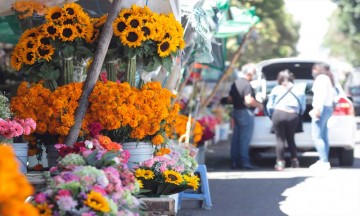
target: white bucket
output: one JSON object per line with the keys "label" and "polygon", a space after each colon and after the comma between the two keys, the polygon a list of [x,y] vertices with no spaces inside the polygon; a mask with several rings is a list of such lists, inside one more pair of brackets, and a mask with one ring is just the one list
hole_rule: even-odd
{"label": "white bucket", "polygon": [[228,140],[228,137],[230,129],[230,123],[224,123],[220,125],[220,140],[224,141]]}
{"label": "white bucket", "polygon": [[18,161],[19,161],[20,169],[20,171],[24,174],[28,173],[27,172],[27,168],[28,150],[28,143],[14,143],[12,144],[11,144],[13,148]]}
{"label": "white bucket", "polygon": [[124,150],[128,150],[130,154],[130,157],[128,162],[128,166],[130,169],[137,165],[136,163],[142,162],[150,159],[153,158],[153,154],[154,150],[151,144],[147,142],[128,142],[126,143],[122,143],[122,146]]}

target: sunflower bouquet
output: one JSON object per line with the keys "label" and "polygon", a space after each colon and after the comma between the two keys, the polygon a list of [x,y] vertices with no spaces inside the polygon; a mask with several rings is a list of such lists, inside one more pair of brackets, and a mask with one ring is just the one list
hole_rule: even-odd
{"label": "sunflower bouquet", "polygon": [[143,64],[143,69],[148,72],[153,71],[160,66],[164,66],[169,71],[171,71],[172,63],[172,57],[176,55],[177,51],[183,49],[185,45],[185,41],[183,39],[183,29],[181,25],[172,14],[166,15],[153,12],[147,7],[141,7],[134,5],[130,8],[122,9],[113,23],[114,35],[115,41],[125,58],[130,59],[134,57]]}
{"label": "sunflower bouquet", "polygon": [[179,163],[176,158],[172,158],[164,156],[155,156],[154,158],[140,163],[137,167],[134,168],[134,173],[140,185],[140,188],[147,192],[142,193],[143,195],[150,196],[170,195],[189,189],[197,190],[199,183],[199,176],[195,175],[193,171],[186,170],[184,164]]}
{"label": "sunflower bouquet", "polygon": [[16,71],[20,70],[29,75],[30,80],[36,82],[43,80],[48,81],[49,86],[53,91],[59,85],[63,85],[74,81],[74,62],[82,66],[83,60],[92,56],[93,51],[90,50],[87,45],[93,43],[97,38],[98,32],[94,30],[93,24],[89,15],[85,13],[81,6],[75,3],[68,3],[61,7],[52,7],[48,9],[45,15],[45,23],[25,31],[20,38],[18,43],[15,47],[11,57],[11,65]]}
{"label": "sunflower bouquet", "polygon": [[120,153],[121,145],[116,143],[111,143],[112,147],[117,146],[115,152],[112,148],[109,150],[110,143],[102,137],[77,143],[72,148],[59,143],[57,146],[60,156],[58,167],[54,167],[50,170],[54,176],[50,181],[51,182],[45,190],[36,194],[32,203],[39,211],[48,213],[45,215],[138,215],[140,203],[132,194],[139,190],[139,186],[134,176],[124,163],[127,158]]}

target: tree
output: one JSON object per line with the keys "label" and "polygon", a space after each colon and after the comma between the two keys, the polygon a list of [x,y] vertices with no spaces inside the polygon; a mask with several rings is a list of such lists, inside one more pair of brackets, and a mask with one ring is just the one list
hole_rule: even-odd
{"label": "tree", "polygon": [[[256,36],[251,38],[244,49],[244,54],[240,60],[242,64],[248,62],[256,62],[267,59],[273,58],[288,57],[297,55],[296,45],[298,41],[300,24],[295,22],[291,14],[286,12],[284,0],[246,0],[242,1],[238,0],[234,0],[231,4],[238,6],[243,6],[247,7],[254,6],[256,7],[256,14],[261,18],[261,22],[258,25]],[[233,49],[229,49],[229,54],[228,59],[231,59],[233,53],[236,48],[232,45]]]}
{"label": "tree", "polygon": [[360,1],[358,4],[356,0],[334,0],[334,2],[338,4],[338,8],[333,14],[330,19],[330,26],[325,38],[324,45],[330,49],[330,55],[335,57],[342,58],[346,60],[356,66],[360,66],[360,53],[357,51],[360,50]]}

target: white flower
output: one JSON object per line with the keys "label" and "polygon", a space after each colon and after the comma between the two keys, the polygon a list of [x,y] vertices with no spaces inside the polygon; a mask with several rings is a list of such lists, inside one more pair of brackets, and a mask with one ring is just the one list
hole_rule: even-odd
{"label": "white flower", "polygon": [[91,141],[87,140],[86,139],[85,144],[86,148],[91,149],[95,146],[94,145]]}
{"label": "white flower", "polygon": [[114,164],[120,164],[120,162],[119,158],[116,157],[112,160],[116,163]]}

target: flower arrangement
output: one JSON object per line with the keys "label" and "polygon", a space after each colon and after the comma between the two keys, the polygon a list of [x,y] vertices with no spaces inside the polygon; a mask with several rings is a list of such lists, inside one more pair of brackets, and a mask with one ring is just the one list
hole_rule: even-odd
{"label": "flower arrangement", "polygon": [[23,135],[28,135],[33,131],[35,130],[36,126],[36,124],[34,120],[30,118],[26,118],[28,119],[13,119],[15,120],[7,119],[6,120],[0,119],[0,143],[11,143],[12,138],[17,137]]}
{"label": "flower arrangement", "polygon": [[33,216],[38,216],[39,212],[31,205],[29,203],[25,203],[26,198],[32,195],[34,191],[32,187],[28,182],[25,176],[19,172],[19,165],[17,161],[14,153],[11,146],[5,145],[0,145],[0,175],[1,179],[0,190],[0,215],[5,216],[20,216],[24,215]]}
{"label": "flower arrangement", "polygon": [[183,35],[184,31],[181,25],[172,14],[166,15],[153,12],[146,6],[142,8],[134,4],[131,8],[122,9],[113,24],[114,35],[119,45],[123,47],[125,56],[128,58],[136,57],[141,59],[146,71],[153,71],[159,66],[163,65],[168,71],[171,71],[172,61],[171,57],[175,55],[177,51],[185,47],[185,42],[183,39]]}
{"label": "flower arrangement", "polygon": [[31,0],[33,1],[21,1],[15,2],[12,4],[12,8],[16,13],[17,17],[21,20],[33,17],[34,14],[43,15],[47,12],[46,11],[47,7],[42,2]]}
{"label": "flower arrangement", "polygon": [[[156,82],[147,83],[141,89],[131,88],[129,84],[125,83],[118,83],[110,81],[104,82],[99,81],[96,85],[89,99],[90,104],[84,119],[82,127],[82,135],[90,133],[88,127],[91,123],[96,122],[101,126],[103,131],[115,141],[119,142],[140,141],[148,141],[157,146],[164,145],[166,140],[165,131],[165,125],[171,125],[174,121],[179,110],[178,105],[171,106],[171,100],[174,96],[171,92],[161,87],[160,83]],[[47,89],[42,84],[34,84],[22,83],[18,90],[17,96],[13,97],[10,105],[11,109],[16,116],[20,118],[32,118],[36,121],[38,126],[35,131],[37,137],[45,135],[52,135],[60,138],[60,142],[63,137],[67,135],[74,122],[74,113],[78,105],[78,101],[82,91],[82,83],[73,83],[59,87],[53,92]],[[35,137],[27,137],[31,141],[36,141]]]}
{"label": "flower arrangement", "polygon": [[137,192],[139,188],[134,176],[125,164],[128,157],[125,151],[121,151],[121,145],[112,141],[112,145],[117,145],[116,151],[108,150],[109,145],[108,141],[111,140],[104,136],[98,134],[98,137],[82,142],[75,143],[73,148],[60,144],[55,145],[61,156],[57,167],[53,167],[50,171],[57,175],[51,179],[51,184],[47,187],[45,191],[36,194],[33,204],[39,211],[46,212],[50,215],[136,215],[140,204],[139,201],[131,194]]}
{"label": "flower arrangement", "polygon": [[[178,115],[175,120],[175,122],[172,127],[167,128],[167,133],[168,137],[172,139],[176,138],[180,138],[182,135],[186,134],[187,126],[187,124],[189,117],[188,117],[184,115]],[[193,119],[191,119],[192,124],[195,122],[194,128],[192,133],[192,137],[191,137],[194,144],[195,145],[202,139],[203,131],[201,124],[197,121],[196,121]]]}
{"label": "flower arrangement", "polygon": [[[94,28],[89,15],[85,13],[81,6],[75,3],[67,3],[60,7],[55,7],[47,8],[45,16],[45,22],[39,26],[28,29],[21,36],[18,43],[15,47],[11,57],[11,66],[17,71],[21,70],[28,74],[31,81],[36,82],[42,80],[49,81],[48,87],[54,91],[58,84],[63,85],[74,81],[74,71],[73,62],[74,55],[79,58],[77,62],[83,64],[82,60],[92,56],[92,52],[87,44],[91,44],[96,38]],[[22,2],[14,4],[13,9],[20,11],[25,10],[18,7]],[[31,11],[26,10],[29,14]]]}
{"label": "flower arrangement", "polygon": [[137,167],[134,168],[134,172],[135,176],[139,182],[141,188],[145,191],[142,195],[151,196],[170,195],[189,189],[197,190],[199,183],[199,178],[194,173],[189,170],[186,170],[184,165],[180,162],[175,159],[169,157],[163,156],[155,156],[154,158],[140,163]]}
{"label": "flower arrangement", "polygon": [[9,102],[8,98],[5,96],[0,92],[0,119],[5,119],[10,118],[11,112],[10,114]]}

